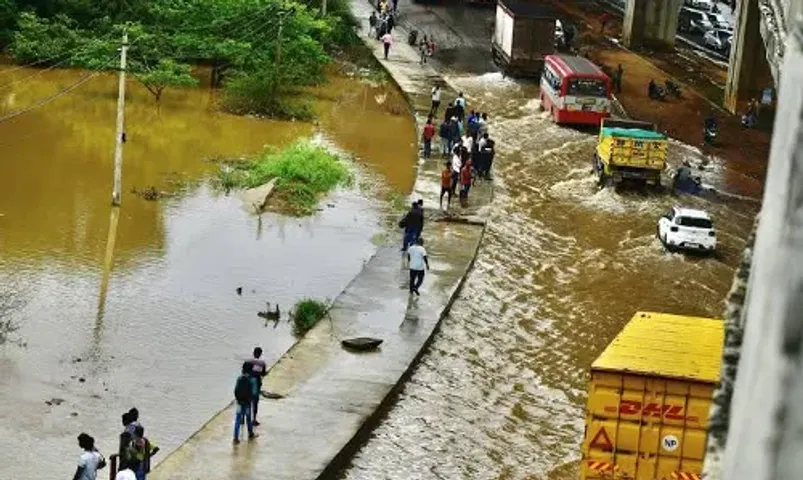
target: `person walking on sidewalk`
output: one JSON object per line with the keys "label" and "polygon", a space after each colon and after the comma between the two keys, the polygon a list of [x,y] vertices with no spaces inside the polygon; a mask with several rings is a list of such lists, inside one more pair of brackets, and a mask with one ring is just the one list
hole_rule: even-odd
{"label": "person walking on sidewalk", "polygon": [[372,11],[372,12],[369,18],[369,28],[368,35],[371,36],[376,34],[378,27],[378,22],[379,20],[377,16],[375,11]]}
{"label": "person walking on sidewalk", "polygon": [[454,102],[455,108],[455,112],[457,117],[460,122],[463,122],[465,118],[466,106],[466,100],[462,92],[459,92],[458,96]]}
{"label": "person walking on sidewalk", "polygon": [[249,362],[245,362],[242,366],[241,374],[237,379],[235,386],[234,392],[237,408],[235,418],[233,444],[240,444],[240,433],[241,423],[244,421],[247,427],[249,440],[253,439],[257,437],[253,430],[251,411],[251,407],[253,400],[255,384],[251,375],[251,366]]}
{"label": "person walking on sidewalk", "polygon": [[419,289],[423,282],[425,274],[425,269],[430,270],[427,253],[423,246],[425,241],[420,237],[416,239],[415,245],[409,248],[407,253],[410,276],[409,287],[410,294],[420,295]]}
{"label": "person walking on sidewalk", "polygon": [[146,480],[147,475],[151,469],[151,458],[159,452],[159,447],[154,445],[144,434],[144,429],[141,425],[136,427],[134,437],[131,443],[132,454],[129,456],[138,462],[138,466],[135,470],[136,480]]}
{"label": "person walking on sidewalk", "polygon": [[424,221],[423,210],[418,202],[413,202],[411,208],[405,216],[399,223],[399,227],[404,229],[403,245],[402,252],[407,251],[408,247],[414,244],[416,239],[421,235],[424,225]]}
{"label": "person walking on sidewalk", "polygon": [[79,458],[77,469],[74,474],[73,480],[96,480],[97,476],[97,471],[105,467],[106,463],[104,457],[95,449],[94,438],[85,433],[80,433],[77,438],[79,447],[84,451]]}
{"label": "person walking on sidewalk", "polygon": [[432,122],[432,118],[429,118],[423,129],[422,135],[423,149],[423,158],[429,159],[431,156],[432,139],[434,138],[435,132],[435,128]]}
{"label": "person walking on sidewalk", "polygon": [[266,362],[261,357],[264,351],[259,346],[253,349],[253,357],[247,362],[251,365],[251,369],[250,373],[256,385],[255,389],[256,393],[253,398],[252,405],[252,410],[253,426],[259,426],[260,424],[257,419],[258,411],[258,407],[263,378],[267,372]]}
{"label": "person walking on sidewalk", "polygon": [[441,181],[440,204],[440,209],[443,210],[443,199],[444,195],[447,195],[447,211],[449,210],[451,202],[452,196],[452,164],[450,161],[446,163],[445,168],[441,172]]}
{"label": "person walking on sidewalk", "polygon": [[419,49],[420,61],[420,65],[423,65],[427,63],[428,51],[428,42],[427,35],[424,35],[423,39],[419,43],[418,47]]}
{"label": "person walking on sidewalk", "polygon": [[383,35],[382,34],[381,40],[383,44],[384,52],[384,60],[388,60],[390,50],[393,43],[393,39],[392,35],[389,30]]}
{"label": "person walking on sidewalk", "polygon": [[442,157],[448,158],[450,151],[450,142],[451,128],[449,122],[445,121],[440,124],[439,131]]}
{"label": "person walking on sidewalk", "polygon": [[468,196],[469,192],[472,182],[472,164],[470,160],[467,160],[463,165],[460,171],[460,188],[459,197],[460,203],[463,208],[466,208],[468,204]]}
{"label": "person walking on sidewalk", "polygon": [[440,105],[441,97],[440,86],[436,84],[433,88],[431,92],[431,111],[428,113],[434,117],[436,116]]}

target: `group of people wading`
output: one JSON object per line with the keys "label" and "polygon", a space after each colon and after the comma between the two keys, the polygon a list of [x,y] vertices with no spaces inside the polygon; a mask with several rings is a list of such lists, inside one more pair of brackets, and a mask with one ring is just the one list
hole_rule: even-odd
{"label": "group of people wading", "polygon": [[[437,133],[440,137],[441,155],[448,159],[441,173],[440,209],[443,209],[443,197],[447,196],[447,211],[450,207],[452,198],[457,192],[462,207],[467,207],[470,189],[478,179],[489,180],[495,154],[495,143],[488,133],[488,114],[467,109],[467,102],[461,91],[455,100],[447,105]],[[423,158],[428,159],[432,157],[432,143],[436,133],[434,121],[438,114],[441,101],[441,88],[436,84],[431,91],[432,101],[427,121],[422,131]]]}
{"label": "group of people wading", "polygon": [[[444,210],[443,197],[447,197],[446,211],[450,210],[452,197],[458,192],[461,206],[467,208],[470,189],[478,179],[489,180],[495,154],[495,143],[488,133],[488,114],[467,109],[467,101],[461,91],[454,101],[449,103],[444,112],[443,120],[437,132],[439,136],[442,156],[448,159],[441,173],[440,209]],[[410,276],[409,285],[409,293],[417,296],[429,263],[422,236],[425,218],[423,200],[412,202],[411,208],[399,223],[399,227],[404,229],[402,251],[408,262]],[[434,119],[438,116],[441,100],[441,86],[436,84],[432,89],[431,96],[432,101],[427,120],[422,130],[422,156],[426,161],[432,158],[432,144],[436,134]]]}

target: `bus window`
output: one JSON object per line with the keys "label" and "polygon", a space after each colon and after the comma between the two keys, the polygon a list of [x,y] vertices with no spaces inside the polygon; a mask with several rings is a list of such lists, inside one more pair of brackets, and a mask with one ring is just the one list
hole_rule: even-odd
{"label": "bus window", "polygon": [[599,79],[577,78],[573,78],[568,81],[567,95],[578,96],[584,96],[607,97],[606,86],[605,82]]}

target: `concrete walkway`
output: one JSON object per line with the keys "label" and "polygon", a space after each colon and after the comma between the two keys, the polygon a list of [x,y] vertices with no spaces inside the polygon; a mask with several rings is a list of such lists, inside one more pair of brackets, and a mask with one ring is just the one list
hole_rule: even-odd
{"label": "concrete walkway", "polygon": [[[332,478],[351,457],[424,351],[456,295],[473,261],[484,231],[482,210],[491,202],[491,184],[479,183],[471,192],[471,206],[465,212],[453,205],[454,212],[471,219],[469,223],[443,221],[437,210],[441,159],[420,161],[414,197],[424,199],[429,219],[423,232],[433,268],[427,275],[419,298],[411,298],[407,291],[408,274],[402,263],[398,245],[383,247],[334,303],[330,318],[323,320],[274,365],[265,379],[263,390],[285,395],[281,400],[261,400],[259,439],[232,446],[234,407],[230,405],[213,418],[198,432],[162,462],[148,478],[152,480],[200,480],[303,479]],[[433,81],[444,82],[430,67],[419,67],[417,50],[399,41],[392,52],[390,61],[380,60],[411,100],[420,130],[429,107],[429,92]],[[355,336],[370,336],[385,339],[380,351],[355,355],[341,349],[339,340]],[[372,8],[365,0],[352,0],[353,10],[363,27],[362,36],[377,57],[381,56],[380,45],[367,37],[367,20]],[[454,93],[445,88],[442,98],[443,106],[454,98]],[[401,29],[395,31],[395,38],[407,39],[407,32]],[[232,371],[232,389],[237,373]]]}

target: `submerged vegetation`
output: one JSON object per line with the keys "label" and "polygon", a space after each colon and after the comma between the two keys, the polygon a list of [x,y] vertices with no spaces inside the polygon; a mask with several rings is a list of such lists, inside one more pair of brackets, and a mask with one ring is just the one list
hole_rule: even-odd
{"label": "submerged vegetation", "polygon": [[322,195],[341,185],[351,183],[352,177],[348,168],[336,155],[307,139],[302,139],[281,150],[271,148],[254,158],[242,161],[226,163],[221,168],[218,179],[221,186],[226,189],[239,188],[252,188],[262,185],[275,178],[276,182],[273,197],[280,202],[284,210],[300,215],[312,213]]}
{"label": "submerged vegetation", "polygon": [[128,0],[124,2],[95,2],[84,0],[0,0],[0,47],[18,63],[30,63],[40,67],[78,67],[115,71],[123,30],[129,34],[129,70],[159,101],[166,90],[195,84],[199,81],[191,75],[192,66],[208,67],[210,86],[223,89],[223,107],[229,111],[287,118],[310,118],[312,111],[308,104],[298,98],[303,88],[320,83],[325,79],[324,68],[333,52],[342,46],[358,43],[346,0],[329,0],[327,16],[319,15],[320,0]]}
{"label": "submerged vegetation", "polygon": [[327,303],[317,300],[306,298],[296,303],[294,307],[291,319],[293,323],[293,330],[296,335],[303,335],[313,327],[328,314],[329,308]]}

